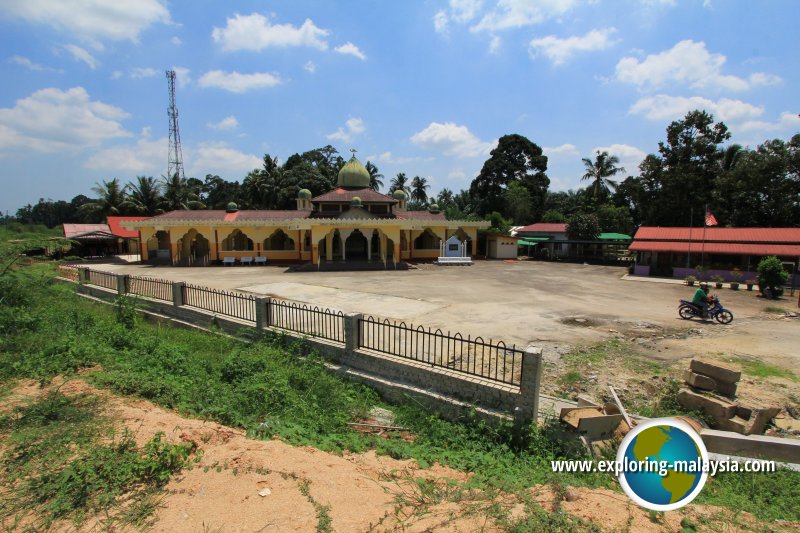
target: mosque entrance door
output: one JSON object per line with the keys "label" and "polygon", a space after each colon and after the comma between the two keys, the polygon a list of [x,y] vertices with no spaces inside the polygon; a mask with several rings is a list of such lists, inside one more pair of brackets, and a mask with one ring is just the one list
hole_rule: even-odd
{"label": "mosque entrance door", "polygon": [[358,230],[354,230],[346,240],[345,243],[345,253],[347,260],[367,260],[367,238]]}

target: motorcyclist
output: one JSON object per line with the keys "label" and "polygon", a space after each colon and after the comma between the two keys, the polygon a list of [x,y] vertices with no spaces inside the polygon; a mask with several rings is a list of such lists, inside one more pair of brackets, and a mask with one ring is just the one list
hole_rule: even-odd
{"label": "motorcyclist", "polygon": [[692,299],[692,303],[697,306],[701,307],[702,311],[702,318],[709,318],[709,304],[712,299],[709,294],[709,284],[706,282],[702,282],[697,290],[696,290]]}

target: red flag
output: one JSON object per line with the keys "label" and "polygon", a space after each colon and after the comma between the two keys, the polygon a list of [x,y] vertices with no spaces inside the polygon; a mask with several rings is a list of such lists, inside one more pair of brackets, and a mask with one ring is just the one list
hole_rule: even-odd
{"label": "red flag", "polygon": [[709,211],[707,209],[705,217],[705,226],[715,226],[719,224],[713,214]]}

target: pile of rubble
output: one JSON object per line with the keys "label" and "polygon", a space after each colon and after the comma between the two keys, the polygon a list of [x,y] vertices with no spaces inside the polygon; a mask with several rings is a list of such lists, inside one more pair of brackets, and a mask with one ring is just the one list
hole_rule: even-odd
{"label": "pile of rubble", "polygon": [[735,402],[736,390],[742,373],[719,365],[692,359],[688,370],[684,371],[683,379],[688,386],[679,391],[677,400],[684,409],[705,413],[713,422],[713,428],[739,433],[743,435],[759,435],[764,433],[767,424],[781,412],[781,407],[761,407],[757,408],[741,405]]}

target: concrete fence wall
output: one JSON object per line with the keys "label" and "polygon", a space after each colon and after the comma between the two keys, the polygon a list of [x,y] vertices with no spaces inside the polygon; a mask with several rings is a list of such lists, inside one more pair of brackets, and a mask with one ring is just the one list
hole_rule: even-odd
{"label": "concrete fence wall", "polygon": [[[399,357],[359,349],[359,321],[363,316],[358,313],[344,314],[344,344],[275,328],[269,326],[269,297],[256,298],[255,323],[242,321],[195,308],[186,306],[183,301],[183,282],[172,282],[172,301],[164,301],[138,296],[140,312],[204,328],[217,327],[226,333],[258,336],[267,333],[279,334],[302,339],[308,347],[339,366],[337,370],[348,377],[369,384],[391,401],[401,401],[410,396],[449,419],[460,418],[475,409],[479,416],[494,421],[507,417],[522,425],[535,420],[539,411],[539,396],[542,368],[541,348],[530,346],[524,352],[519,386],[507,385],[457,371]],[[89,283],[87,268],[78,268],[78,292],[106,301],[111,301],[126,292],[126,275],[117,275],[116,291]]]}

